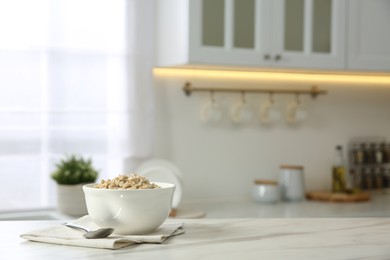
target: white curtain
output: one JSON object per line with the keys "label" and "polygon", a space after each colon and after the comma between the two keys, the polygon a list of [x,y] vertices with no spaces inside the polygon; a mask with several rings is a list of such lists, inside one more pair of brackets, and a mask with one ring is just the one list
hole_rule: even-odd
{"label": "white curtain", "polygon": [[67,154],[79,154],[92,159],[95,167],[100,171],[99,179],[108,177],[131,171],[139,158],[146,158],[152,155],[153,107],[153,88],[152,76],[154,41],[154,0],[0,0],[0,181],[2,185],[0,192],[0,210],[6,210],[47,207],[55,204],[55,183],[49,178],[56,162]]}

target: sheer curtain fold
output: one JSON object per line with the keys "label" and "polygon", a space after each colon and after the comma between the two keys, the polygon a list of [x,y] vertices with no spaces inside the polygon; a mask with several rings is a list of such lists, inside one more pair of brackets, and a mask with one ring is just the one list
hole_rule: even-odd
{"label": "sheer curtain fold", "polygon": [[[66,154],[75,153],[92,158],[94,164],[100,171],[100,178],[106,178],[133,170],[138,159],[151,156],[153,147],[152,138],[154,109],[152,68],[154,53],[154,0],[35,0],[33,6],[29,0],[0,0],[0,181],[4,183],[16,182],[20,184],[20,189],[11,187],[0,190],[0,210],[19,209],[51,206],[55,203],[54,192],[54,183],[50,178],[50,173],[54,168],[55,163]],[[25,6],[31,6],[29,13],[24,10]]]}

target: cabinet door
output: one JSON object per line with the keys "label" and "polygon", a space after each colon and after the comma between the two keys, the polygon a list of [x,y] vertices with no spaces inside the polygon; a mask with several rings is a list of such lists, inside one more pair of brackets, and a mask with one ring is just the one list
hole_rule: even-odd
{"label": "cabinet door", "polygon": [[191,63],[200,64],[242,66],[257,66],[266,65],[269,61],[265,55],[269,52],[270,47],[268,41],[264,40],[269,38],[268,31],[270,20],[270,15],[267,11],[267,6],[268,2],[264,0],[190,0],[190,12],[189,59]]}
{"label": "cabinet door", "polygon": [[349,44],[348,69],[357,70],[365,70],[390,71],[390,1],[386,0],[374,0],[368,1],[358,0],[349,1],[349,22],[348,26],[349,30]]}
{"label": "cabinet door", "polygon": [[273,0],[274,5],[273,26],[272,56],[275,66],[282,67],[312,69],[310,68],[331,69],[345,69],[344,37],[345,27],[345,2],[338,0]]}

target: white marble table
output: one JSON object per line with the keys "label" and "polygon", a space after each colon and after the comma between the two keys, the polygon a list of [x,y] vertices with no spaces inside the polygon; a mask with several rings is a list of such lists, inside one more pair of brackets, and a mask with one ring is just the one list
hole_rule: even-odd
{"label": "white marble table", "polygon": [[61,223],[57,221],[0,221],[0,227],[2,231],[0,247],[0,259],[92,259],[96,260],[113,258],[118,259],[218,259],[237,259],[241,260],[252,259],[390,259],[390,218],[300,218],[252,219],[207,219],[189,220],[169,219],[168,222],[184,222],[186,233],[168,240],[163,244],[142,244],[117,250],[94,249],[56,245],[25,241],[18,236],[23,233],[35,229],[48,227]]}

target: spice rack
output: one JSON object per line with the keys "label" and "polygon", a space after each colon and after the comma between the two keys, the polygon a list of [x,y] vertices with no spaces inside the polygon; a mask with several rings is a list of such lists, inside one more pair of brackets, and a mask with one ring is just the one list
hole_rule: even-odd
{"label": "spice rack", "polygon": [[360,137],[351,139],[348,146],[349,171],[352,184],[355,189],[368,190],[379,190],[390,189],[390,142],[384,137]]}

